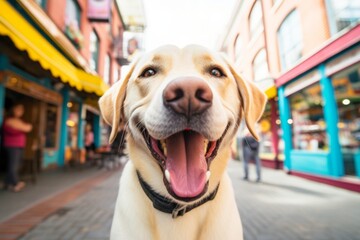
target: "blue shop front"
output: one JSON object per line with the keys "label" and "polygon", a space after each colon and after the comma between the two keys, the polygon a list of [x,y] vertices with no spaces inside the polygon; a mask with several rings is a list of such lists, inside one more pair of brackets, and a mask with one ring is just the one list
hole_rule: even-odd
{"label": "blue shop front", "polygon": [[328,43],[311,56],[305,59],[299,64],[285,73],[275,81],[278,88],[279,105],[281,124],[285,146],[284,152],[285,156],[284,169],[290,172],[304,173],[316,176],[322,176],[336,179],[345,176],[356,181],[360,176],[360,25],[357,25]]}

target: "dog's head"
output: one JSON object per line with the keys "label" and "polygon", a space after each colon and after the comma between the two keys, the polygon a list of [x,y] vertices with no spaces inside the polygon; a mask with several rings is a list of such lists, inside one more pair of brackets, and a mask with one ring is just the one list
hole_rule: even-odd
{"label": "dog's head", "polygon": [[262,114],[266,100],[265,95],[253,84],[244,80],[237,74],[232,66],[220,55],[198,46],[188,46],[182,49],[172,46],[166,46],[144,55],[133,63],[129,72],[123,80],[114,84],[99,101],[102,114],[106,122],[112,126],[110,142],[114,139],[119,127],[126,127],[129,133],[128,144],[130,157],[136,168],[150,185],[156,187],[156,191],[169,195],[178,200],[187,201],[198,199],[208,191],[215,189],[220,180],[229,157],[229,145],[236,132],[241,120],[244,118],[248,128],[254,137],[258,139],[254,126]]}

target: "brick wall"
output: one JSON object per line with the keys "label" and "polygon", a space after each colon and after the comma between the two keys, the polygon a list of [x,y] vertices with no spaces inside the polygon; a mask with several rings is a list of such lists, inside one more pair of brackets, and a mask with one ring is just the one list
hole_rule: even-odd
{"label": "brick wall", "polygon": [[[253,80],[253,75],[252,64],[255,56],[262,48],[266,47],[267,51],[268,63],[270,75],[275,78],[279,75],[281,71],[278,46],[277,32],[279,27],[288,14],[296,8],[299,12],[301,23],[301,29],[303,37],[303,50],[302,54],[304,57],[308,56],[321,46],[330,36],[329,28],[326,9],[325,0],[303,0],[299,1],[291,0],[286,0],[280,1],[280,4],[274,5],[272,0],[262,0],[264,31],[256,37],[250,37],[249,28],[249,15],[256,0],[245,0],[238,13],[235,17],[228,35],[226,50],[235,63],[236,68],[243,73],[244,77]],[[237,59],[234,59],[234,44],[238,35],[242,40],[241,56]]]}
{"label": "brick wall", "polygon": [[[80,26],[84,39],[83,47],[78,52],[89,62],[90,57],[91,55],[89,47],[90,47],[90,35],[92,30],[95,30],[99,38],[100,42],[99,56],[98,63],[98,73],[102,78],[104,75],[104,68],[105,58],[108,53],[111,59],[110,68],[110,82],[111,84],[119,79],[113,79],[115,71],[120,72],[120,65],[116,61],[115,56],[112,50],[112,44],[114,36],[122,35],[123,31],[123,27],[119,13],[116,9],[116,6],[113,0],[111,10],[112,14],[111,29],[109,23],[95,22],[90,22],[87,17],[87,0],[73,0],[77,2],[81,10],[81,21]],[[49,16],[60,29],[64,32],[65,26],[65,20],[66,0],[47,0],[47,4],[45,10]]]}

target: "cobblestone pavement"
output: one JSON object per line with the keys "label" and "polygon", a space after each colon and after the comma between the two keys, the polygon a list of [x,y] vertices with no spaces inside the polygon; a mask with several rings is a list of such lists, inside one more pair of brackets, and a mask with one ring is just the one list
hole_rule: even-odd
{"label": "cobblestone pavement", "polygon": [[[298,240],[302,239],[327,240],[345,240],[360,239],[360,194],[351,192],[288,175],[283,172],[269,169],[263,169],[263,183],[242,180],[242,166],[240,162],[231,161],[228,170],[233,181],[236,197],[244,228],[244,236],[246,240]],[[47,219],[27,234],[21,239],[26,240],[34,239],[38,240],[67,239],[108,239],[110,229],[120,173],[117,173],[108,179]],[[250,168],[253,179],[255,179],[255,169]]]}

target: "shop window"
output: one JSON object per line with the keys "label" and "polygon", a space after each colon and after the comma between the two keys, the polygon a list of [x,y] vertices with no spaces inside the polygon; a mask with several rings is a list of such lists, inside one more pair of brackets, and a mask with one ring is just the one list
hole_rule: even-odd
{"label": "shop window", "polygon": [[100,46],[99,38],[95,31],[93,30],[90,35],[90,54],[91,52],[90,66],[93,70],[98,71],[98,67],[99,49],[99,44]]}
{"label": "shop window", "polygon": [[261,139],[259,153],[262,155],[269,155],[272,156],[268,158],[274,159],[274,146],[272,141],[271,122],[271,110],[269,101],[266,105],[266,107],[262,117],[260,121],[259,121],[261,133]]}
{"label": "shop window", "polygon": [[329,19],[332,32],[332,34],[335,34],[351,25],[358,23],[360,20],[360,1],[356,0],[341,0],[343,1],[335,0],[328,0],[327,3],[329,15]]}
{"label": "shop window", "polygon": [[75,149],[77,148],[77,144],[79,125],[78,127],[79,119],[79,104],[75,102],[69,102],[68,101],[67,106],[69,109],[69,116],[66,123],[67,127],[68,134],[67,135],[68,139],[67,140],[67,146],[71,147],[69,148],[71,149]]}
{"label": "shop window", "polygon": [[262,13],[262,11],[261,0],[257,0],[254,5],[251,11],[249,19],[249,25],[251,38],[255,38],[254,37],[259,35],[263,30]]}
{"label": "shop window", "polygon": [[80,49],[83,45],[83,36],[80,29],[81,17],[81,11],[79,6],[76,0],[68,0],[66,1],[65,22],[65,33],[66,35],[76,48]]}
{"label": "shop window", "polygon": [[360,64],[358,64],[337,74],[332,77],[332,81],[334,88],[337,102],[339,118],[338,126],[339,132],[339,139],[343,156],[345,173],[348,174],[355,174],[354,165],[354,158],[356,154],[360,154],[359,150],[360,146]]}
{"label": "shop window", "polygon": [[324,120],[323,107],[323,101],[321,93],[321,88],[319,83],[316,83],[299,91],[289,96],[291,111],[291,118],[287,120],[287,123],[292,125],[293,133],[293,149],[315,151],[324,150],[328,150],[328,142],[326,132],[326,124]]}
{"label": "shop window", "polygon": [[57,143],[57,139],[58,119],[58,108],[56,105],[47,103],[49,104],[46,104],[46,112],[45,131],[45,148],[55,148]]}
{"label": "shop window", "polygon": [[[261,138],[259,151],[261,159],[275,160],[276,156],[279,160],[283,160],[283,153],[282,132],[280,126],[280,122],[278,114],[278,110],[277,100],[271,99],[267,103],[262,117],[259,122],[260,130],[260,140]],[[275,135],[272,134],[277,134]]]}
{"label": "shop window", "polygon": [[301,27],[300,17],[298,11],[294,10],[287,16],[280,26],[277,34],[278,36],[278,44],[280,53],[280,57],[282,70],[285,70],[294,65],[302,56],[302,51],[303,47]]}
{"label": "shop window", "polygon": [[109,55],[107,54],[105,57],[104,70],[104,74],[103,78],[105,83],[110,84],[110,75],[111,63],[111,59]]}
{"label": "shop window", "polygon": [[254,81],[260,81],[269,78],[269,74],[267,60],[267,56],[266,51],[265,49],[261,49],[255,57],[253,63],[253,67]]}

